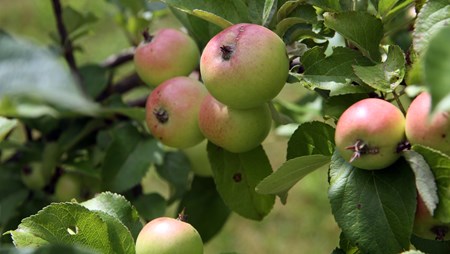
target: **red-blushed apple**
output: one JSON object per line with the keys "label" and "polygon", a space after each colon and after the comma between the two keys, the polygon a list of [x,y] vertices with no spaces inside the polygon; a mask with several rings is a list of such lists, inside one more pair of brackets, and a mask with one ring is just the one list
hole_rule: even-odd
{"label": "red-blushed apple", "polygon": [[284,85],[288,76],[289,66],[289,61],[284,43],[277,34],[262,26],[254,24],[247,24],[243,23],[230,26],[219,33],[210,40],[205,47],[201,56],[200,63],[200,68],[203,81],[208,90],[216,99],[224,104],[234,108],[244,109],[259,106],[271,100],[280,92]]}
{"label": "red-blushed apple", "polygon": [[136,240],[136,254],[203,254],[203,243],[201,237],[196,229],[191,225],[181,220],[167,217],[159,217],[147,223],[140,232]]}
{"label": "red-blushed apple", "polygon": [[417,205],[414,223],[413,232],[416,235],[422,238],[432,240],[439,240],[443,241],[446,240],[450,240],[450,223],[443,223],[431,215],[420,195],[418,193],[417,198]]}
{"label": "red-blushed apple", "polygon": [[202,83],[194,79],[186,77],[175,77],[164,82],[153,90],[147,99],[146,108],[146,123],[151,133],[164,144],[171,147],[180,148],[186,148],[200,143],[204,138],[199,128],[198,121],[198,116],[201,103],[203,99],[207,94],[207,90]]}
{"label": "red-blushed apple", "polygon": [[249,151],[257,147],[267,136],[271,128],[271,114],[268,105],[264,104],[254,108],[248,109],[238,109],[232,108],[221,103],[208,94],[201,105],[199,115],[199,123],[200,129],[206,138],[216,145],[221,147],[230,152],[237,153],[241,153]]}
{"label": "red-blushed apple", "polygon": [[415,98],[410,105],[407,112],[405,130],[407,138],[411,144],[420,144],[440,151],[450,156],[450,112],[443,112],[437,113],[431,120],[431,95],[427,92],[423,92]]}
{"label": "red-blushed apple", "polygon": [[146,83],[152,86],[156,86],[169,79],[178,76],[188,76],[199,64],[200,53],[198,47],[193,39],[188,35],[176,29],[167,28],[156,31],[154,35],[150,36],[147,32],[144,32],[144,40],[136,49],[134,57],[134,61],[136,70],[141,79]]}
{"label": "red-blushed apple", "polygon": [[184,152],[190,161],[191,169],[196,175],[203,176],[205,177],[212,176],[212,171],[207,152],[207,140],[205,140],[201,142],[201,143],[194,146],[182,150],[183,154]]}
{"label": "red-blushed apple", "polygon": [[344,111],[338,120],[335,132],[335,142],[337,150],[344,159],[354,166],[359,168],[371,170],[386,168],[393,163],[400,157],[400,153],[397,152],[397,148],[400,143],[404,141],[405,117],[399,109],[389,102],[380,99],[370,98],[361,100],[357,102]]}

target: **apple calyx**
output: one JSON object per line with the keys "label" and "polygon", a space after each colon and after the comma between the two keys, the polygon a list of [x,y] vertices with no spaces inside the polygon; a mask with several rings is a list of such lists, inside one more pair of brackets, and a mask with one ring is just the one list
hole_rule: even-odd
{"label": "apple calyx", "polygon": [[143,39],[144,37],[144,42],[146,43],[150,43],[152,41],[153,37],[152,34],[151,36],[149,32],[147,27],[142,33]]}
{"label": "apple calyx", "polygon": [[228,61],[231,57],[234,51],[234,48],[232,46],[226,45],[222,45],[220,48],[222,55],[223,60],[224,60]]}
{"label": "apple calyx", "polygon": [[167,122],[169,120],[169,116],[168,112],[164,109],[162,108],[158,108],[153,111],[154,116],[155,116],[159,123],[163,124]]}
{"label": "apple calyx", "polygon": [[444,225],[437,225],[439,226],[435,226],[429,230],[432,232],[436,235],[435,240],[440,241],[444,241],[445,239],[446,234],[449,232],[449,227]]}
{"label": "apple calyx", "polygon": [[184,222],[187,222],[188,215],[185,213],[185,208],[183,208],[183,209],[178,215],[177,220]]}
{"label": "apple calyx", "polygon": [[358,139],[354,144],[345,148],[345,149],[354,151],[353,155],[352,156],[349,161],[351,163],[356,159],[357,159],[364,155],[369,154],[375,154],[379,153],[379,148],[377,147],[372,147],[368,145],[362,140]]}

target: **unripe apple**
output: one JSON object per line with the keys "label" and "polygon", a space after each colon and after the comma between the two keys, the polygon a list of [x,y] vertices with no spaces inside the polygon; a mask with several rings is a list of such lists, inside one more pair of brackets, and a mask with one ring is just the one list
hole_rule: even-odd
{"label": "unripe apple", "polygon": [[198,144],[196,145],[182,150],[186,155],[189,159],[192,171],[197,175],[207,177],[212,176],[212,171],[207,152],[207,141],[205,140]]}
{"label": "unripe apple", "polygon": [[199,126],[204,136],[214,144],[234,153],[241,153],[249,151],[257,147],[267,136],[271,128],[271,114],[268,105],[264,104],[254,108],[248,109],[238,109],[232,108],[221,103],[208,94],[201,105],[199,116]]}
{"label": "unripe apple", "polygon": [[42,165],[39,163],[31,163],[28,165],[26,165],[22,168],[21,173],[21,178],[24,184],[30,189],[35,190],[39,190],[43,189],[48,182],[48,180],[44,173],[42,169]]}
{"label": "unripe apple", "polygon": [[246,109],[261,105],[275,97],[280,92],[284,85],[288,76],[289,66],[289,62],[284,43],[277,34],[262,26],[254,24],[236,24],[225,29],[212,38],[205,47],[201,56],[200,63],[200,67],[202,78],[209,92],[218,100],[224,104],[234,108]]}
{"label": "unripe apple", "polygon": [[178,30],[168,28],[159,30],[152,36],[144,31],[144,40],[136,49],[134,57],[134,61],[136,70],[141,79],[149,85],[156,86],[169,79],[178,76],[187,76],[199,65],[200,52],[194,40],[186,34]]}
{"label": "unripe apple", "polygon": [[180,148],[186,148],[200,143],[204,138],[199,128],[198,121],[198,117],[201,101],[206,96],[207,91],[203,84],[196,80],[186,77],[175,77],[164,82],[152,91],[147,100],[146,107],[146,123],[152,134],[164,144],[171,147]]}
{"label": "unripe apple", "polygon": [[443,112],[437,113],[432,120],[430,115],[431,105],[431,95],[427,92],[423,92],[413,100],[408,109],[406,117],[406,124],[405,128],[406,136],[410,143],[424,145],[440,151],[450,156],[450,116],[449,112]]}
{"label": "unripe apple", "polygon": [[189,254],[203,254],[203,242],[197,230],[189,224],[180,220],[167,217],[159,217],[147,223],[140,232],[136,241],[136,254],[174,254],[178,253]]}
{"label": "unripe apple", "polygon": [[450,223],[443,223],[431,215],[420,195],[418,193],[417,198],[417,205],[413,229],[413,233],[418,236],[425,239],[436,240],[440,240],[442,241],[446,240],[450,240]]}
{"label": "unripe apple", "polygon": [[354,166],[359,168],[371,170],[386,168],[397,160],[401,156],[397,151],[398,146],[404,139],[404,134],[405,118],[400,110],[392,104],[386,101],[379,99],[369,98],[357,102],[344,111],[338,120],[335,132],[335,142],[337,150],[344,159]]}
{"label": "unripe apple", "polygon": [[69,173],[65,173],[59,177],[56,183],[55,188],[54,197],[55,201],[60,202],[71,201],[69,200],[75,199],[79,199],[81,198],[82,190],[82,186],[81,179],[76,175]]}

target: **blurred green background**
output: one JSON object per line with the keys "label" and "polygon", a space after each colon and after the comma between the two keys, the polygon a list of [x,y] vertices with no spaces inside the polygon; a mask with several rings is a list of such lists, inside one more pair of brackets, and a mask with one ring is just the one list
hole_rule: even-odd
{"label": "blurred green background", "polygon": [[[233,213],[220,233],[212,240],[206,244],[205,253],[275,253],[330,253],[338,244],[339,230],[333,218],[327,198],[327,171],[318,171],[307,176],[289,192],[287,205],[282,205],[278,199],[272,212],[262,222],[250,221]],[[118,25],[120,21],[118,8],[109,2],[102,0],[62,0],[63,5],[70,5],[73,9],[91,12],[98,19],[89,28],[88,35],[76,40],[77,51],[75,55],[78,65],[93,62],[102,62],[109,56],[130,47],[136,40],[129,31],[134,29],[131,21],[127,22],[128,30]],[[24,38],[43,46],[50,46],[58,40],[55,21],[53,14],[50,0],[0,0],[0,28],[13,36]],[[263,144],[266,149],[274,168],[279,167],[285,157],[287,139],[272,134]],[[149,25],[151,30],[161,27],[175,27],[180,26],[170,13],[166,11],[160,11]],[[304,94],[303,88],[291,86],[287,86],[280,96],[290,97],[294,94]],[[132,70],[133,66],[130,62],[119,70],[125,74]]]}

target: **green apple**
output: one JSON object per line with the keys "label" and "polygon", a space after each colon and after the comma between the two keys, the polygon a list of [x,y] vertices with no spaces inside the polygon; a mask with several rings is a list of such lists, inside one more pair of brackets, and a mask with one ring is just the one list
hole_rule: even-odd
{"label": "green apple", "polygon": [[443,241],[446,240],[450,240],[450,233],[449,235],[450,227],[450,223],[443,223],[437,219],[433,217],[425,205],[425,204],[420,195],[418,193],[417,198],[417,206],[415,216],[413,231],[414,234],[422,238],[432,240],[439,240]]}
{"label": "green apple", "polygon": [[199,64],[200,53],[198,47],[193,39],[187,34],[175,29],[166,28],[157,31],[151,37],[148,33],[144,32],[144,41],[136,48],[134,60],[136,71],[142,80],[146,83],[152,86],[156,86],[169,79],[178,76],[188,76]]}
{"label": "green apple", "polygon": [[406,117],[406,124],[405,128],[406,136],[410,143],[423,145],[440,151],[450,156],[450,116],[449,112],[442,112],[438,113],[431,119],[430,111],[431,109],[431,95],[427,92],[423,92],[413,100],[408,109]]}
{"label": "green apple", "polygon": [[214,144],[234,153],[241,153],[249,151],[257,147],[267,136],[271,128],[271,114],[268,105],[264,104],[254,108],[248,109],[238,109],[232,108],[221,103],[210,95],[207,95],[202,103],[199,114],[199,126],[204,136]]}
{"label": "green apple", "polygon": [[212,171],[207,152],[207,141],[205,140],[199,144],[192,147],[188,148],[182,150],[188,158],[189,159],[192,171],[197,175],[207,177],[212,176]]}
{"label": "green apple", "polygon": [[382,99],[369,98],[357,102],[344,111],[338,120],[335,132],[335,142],[337,150],[343,158],[356,167],[369,170],[382,169],[387,167],[395,162],[401,156],[397,149],[398,145],[404,141],[405,118],[400,110],[392,104]]}
{"label": "green apple", "polygon": [[175,77],[164,82],[152,91],[147,100],[146,107],[146,122],[151,133],[165,145],[176,148],[185,148],[193,146],[205,139],[199,128],[198,121],[197,122],[201,102],[208,92],[202,83],[194,79],[186,77]]}
{"label": "green apple", "polygon": [[166,217],[159,217],[147,223],[140,232],[136,240],[136,254],[174,254],[178,253],[189,254],[203,254],[203,243],[201,237],[196,229],[191,225],[178,219]]}
{"label": "green apple", "polygon": [[81,180],[79,176],[72,173],[65,173],[59,177],[55,185],[54,197],[55,201],[59,202],[63,202],[72,200],[73,199],[77,199],[77,200],[81,199],[82,189],[82,185]]}
{"label": "green apple", "polygon": [[48,179],[45,174],[40,163],[32,162],[27,165],[23,166],[21,172],[21,178],[23,182],[29,189],[36,190],[40,190],[44,188],[47,184],[48,183]]}
{"label": "green apple", "polygon": [[243,23],[231,26],[225,29],[212,38],[205,47],[201,56],[200,63],[200,70],[203,81],[208,90],[216,99],[224,104],[234,108],[245,109],[259,106],[271,100],[280,92],[284,85],[288,76],[289,66],[289,61],[284,43],[279,36],[270,30],[260,25]]}

